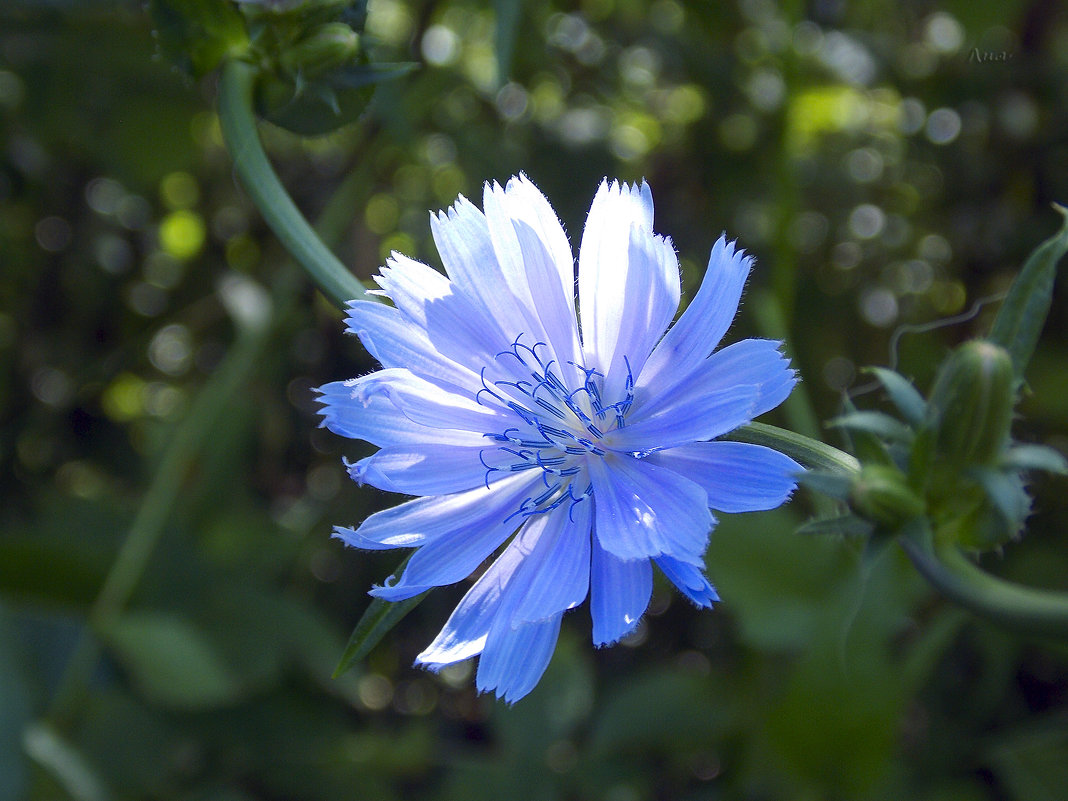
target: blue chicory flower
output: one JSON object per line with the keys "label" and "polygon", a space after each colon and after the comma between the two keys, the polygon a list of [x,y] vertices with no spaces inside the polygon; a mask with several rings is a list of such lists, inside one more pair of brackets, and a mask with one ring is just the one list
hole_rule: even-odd
{"label": "blue chicory flower", "polygon": [[347,467],[356,482],[420,497],[371,516],[358,527],[334,530],[347,545],[365,549],[417,548],[397,582],[373,588],[371,595],[394,602],[467,578],[504,544],[509,543],[467,592],[436,639],[416,659],[431,671],[479,655],[477,686],[513,703],[534,688],[552,657],[563,613],[589,598],[595,646],[611,645],[635,629],[650,600],[654,564],[699,608],[719,599],[704,573],[704,553],[715,519],[710,511],[739,512],[776,508],[790,496],[801,466],[775,449],[715,439],[779,405],[797,381],[776,341],[750,338],[713,352],[733,319],[753,260],[722,237],[715,243],[702,284],[688,308],[669,329],[680,300],[680,272],[671,240],[654,234],[650,186],[601,182],[589,212],[578,256],[578,310],[575,303],[575,260],[567,237],[547,199],[522,175],[484,188],[484,213],[461,195],[451,209],[431,216],[432,232],[448,276],[395,252],[376,281],[394,306],[371,301],[351,301],[346,324],[384,368],[365,376],[320,387],[325,427],[343,436],[365,440],[380,450]]}

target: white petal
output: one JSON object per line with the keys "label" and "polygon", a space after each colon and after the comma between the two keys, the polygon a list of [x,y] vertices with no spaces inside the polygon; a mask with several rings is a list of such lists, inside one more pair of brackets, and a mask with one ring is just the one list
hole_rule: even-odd
{"label": "white petal", "polygon": [[639,187],[605,182],[600,185],[592,203],[583,234],[579,255],[579,296],[583,346],[587,366],[606,374],[611,365],[621,330],[629,322],[623,317],[627,302],[628,270],[648,267],[643,263],[631,264],[629,253],[633,225],[652,235],[653,215],[651,191],[644,181]]}

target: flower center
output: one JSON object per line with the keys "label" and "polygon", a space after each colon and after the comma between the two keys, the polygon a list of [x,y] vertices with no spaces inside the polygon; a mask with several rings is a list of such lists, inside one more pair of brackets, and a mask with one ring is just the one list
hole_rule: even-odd
{"label": "flower center", "polygon": [[521,334],[509,349],[495,355],[497,366],[507,371],[509,378],[489,382],[486,367],[481,373],[483,387],[475,398],[482,404],[484,392],[514,412],[522,423],[502,432],[485,434],[498,445],[480,452],[488,487],[491,473],[539,470],[546,491],[525,499],[515,513],[524,516],[549,512],[569,502],[569,510],[594,493],[586,467],[587,459],[606,455],[599,442],[609,431],[625,427],[625,415],[633,403],[633,381],[628,360],[623,399],[607,405],[602,398],[603,373],[569,361],[567,372],[582,383],[573,390],[561,376],[564,372],[554,360],[544,361],[536,349],[548,347],[539,341],[532,346],[523,345]]}

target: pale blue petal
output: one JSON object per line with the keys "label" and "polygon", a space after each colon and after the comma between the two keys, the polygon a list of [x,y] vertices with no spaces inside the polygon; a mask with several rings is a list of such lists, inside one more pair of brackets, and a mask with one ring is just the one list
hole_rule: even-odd
{"label": "pale blue petal", "polygon": [[363,403],[378,396],[384,396],[406,417],[414,423],[433,428],[465,430],[481,434],[503,431],[517,422],[513,414],[475,401],[473,393],[468,396],[449,391],[402,368],[388,368],[353,380],[351,384],[354,400]]}
{"label": "pale blue petal", "polygon": [[455,285],[485,317],[492,322],[485,335],[504,346],[513,341],[523,330],[523,310],[509,286],[498,260],[490,234],[486,215],[461,195],[448,210],[431,215],[431,227],[434,240],[446,271]]}
{"label": "pale blue petal", "polygon": [[724,441],[700,442],[655,453],[649,457],[648,461],[684,475],[701,486],[707,494],[709,507],[719,511],[733,513],[768,510],[778,507],[788,499],[796,487],[796,476],[803,471],[802,467],[788,456],[767,447],[752,444]]}
{"label": "pale blue petal", "polygon": [[348,331],[358,336],[370,354],[386,368],[402,367],[425,379],[469,391],[480,386],[478,374],[441,353],[431,341],[424,329],[415,324],[400,311],[383,303],[370,301],[351,301],[346,322]]}
{"label": "pale blue petal", "polygon": [[630,228],[624,291],[621,300],[621,316],[626,323],[620,327],[611,355],[611,362],[603,380],[602,395],[608,403],[623,398],[628,386],[640,373],[651,351],[671,321],[677,309],[680,296],[679,266],[671,240],[654,235],[635,224]]}
{"label": "pale blue petal", "polygon": [[490,489],[479,487],[464,492],[441,496],[430,496],[416,499],[371,515],[355,530],[344,528],[336,528],[336,535],[348,544],[361,548],[400,548],[421,546],[458,531],[491,526],[512,511],[509,507],[522,501],[529,493],[534,480],[529,476],[518,474],[502,479]]}
{"label": "pale blue petal", "polygon": [[604,549],[623,560],[647,558],[664,554],[700,565],[714,520],[708,508],[706,494],[700,486],[670,470],[627,456],[610,454],[603,459],[591,458],[588,463],[594,494],[596,539]]}
{"label": "pale blue petal", "polygon": [[361,399],[357,398],[354,389],[355,380],[328,383],[315,390],[322,396],[317,400],[325,406],[318,412],[323,418],[321,425],[342,436],[366,441],[377,446],[404,443],[416,443],[425,441],[427,433],[435,430],[412,422],[384,394]]}
{"label": "pale blue petal", "polygon": [[789,394],[797,382],[797,375],[780,351],[782,342],[762,339],[746,339],[719,350],[706,359],[682,382],[669,389],[647,388],[637,392],[628,420],[654,416],[685,416],[703,397],[740,384],[753,385],[758,389],[751,413],[754,418],[778,406]]}
{"label": "pale blue petal", "polygon": [[605,181],[600,185],[590,208],[580,246],[578,279],[581,328],[586,366],[607,374],[612,364],[621,332],[630,329],[631,321],[627,315],[628,304],[649,303],[649,297],[628,297],[628,287],[637,284],[651,284],[655,275],[641,274],[633,278],[628,274],[632,270],[659,272],[662,278],[665,271],[650,270],[650,264],[644,259],[637,258],[631,261],[631,230],[635,225],[651,237],[653,232],[653,213],[651,192],[644,180],[639,187]]}
{"label": "pale blue petal", "polygon": [[535,186],[524,176],[510,179],[503,190],[498,184],[486,184],[484,196],[485,213],[490,236],[503,278],[511,294],[518,302],[521,314],[509,317],[513,325],[520,319],[525,323],[522,331],[530,340],[544,342],[552,348],[553,356],[559,364],[578,361],[580,355],[574,303],[575,268],[573,255],[565,233],[549,203]]}
{"label": "pale blue petal", "polygon": [[480,658],[476,676],[476,686],[480,692],[494,691],[498,697],[508,703],[514,703],[529,693],[541,678],[550,661],[558,639],[562,613],[558,613],[543,621],[524,623],[515,628],[510,627],[503,615],[498,615],[488,635]]}
{"label": "pale blue petal", "polygon": [[687,376],[713,351],[729,327],[736,313],[744,285],[754,260],[722,236],[713,247],[701,287],[685,311],[662,339],[650,357],[636,383],[640,387],[669,389]]}
{"label": "pale blue petal", "polygon": [[416,664],[436,671],[450,664],[468,659],[481,653],[494,620],[506,602],[504,597],[506,588],[521,563],[521,555],[516,549],[506,548],[467,592],[435,639],[416,659]]}
{"label": "pale blue petal", "polygon": [[492,361],[495,354],[508,345],[514,337],[506,337],[494,319],[478,308],[466,294],[460,291],[443,275],[429,267],[395,252],[375,280],[406,317],[423,330],[438,352],[477,373]]}
{"label": "pale blue petal", "polygon": [[666,556],[656,557],[655,562],[669,580],[689,599],[700,608],[709,608],[716,602],[720,600],[718,594],[709,582],[701,568]]}
{"label": "pale blue petal", "polygon": [[411,556],[402,575],[395,584],[373,588],[370,594],[388,600],[403,600],[431,587],[455,583],[467,577],[513,533],[522,521],[515,513],[536,486],[528,476],[525,484],[514,484],[506,479],[494,485],[485,497],[481,519],[467,527],[450,529],[422,545]]}
{"label": "pale blue petal", "polygon": [[754,416],[760,396],[760,385],[738,384],[705,392],[690,392],[686,397],[687,403],[674,401],[664,408],[657,408],[650,414],[647,406],[632,410],[626,421],[625,427],[611,431],[603,439],[604,445],[615,451],[629,453],[668,448],[717,437],[751,421]]}
{"label": "pale blue petal", "polygon": [[469,437],[469,444],[446,445],[430,442],[391,446],[348,466],[349,475],[360,484],[367,484],[386,491],[417,495],[443,495],[471,489],[503,478],[507,473],[500,471],[488,471],[479,457],[490,443],[481,435],[465,432],[454,432]]}
{"label": "pale blue petal", "polygon": [[522,528],[513,544],[523,555],[524,565],[518,572],[508,593],[516,593],[515,608],[511,616],[512,625],[541,620],[581,604],[588,594],[590,569],[591,503],[582,502],[575,505],[570,514],[566,506],[549,513],[533,516]]}
{"label": "pale blue petal", "polygon": [[601,548],[595,535],[592,547],[590,602],[592,624],[592,638],[595,645],[602,646],[614,643],[632,631],[638,624],[648,605],[652,590],[652,569],[648,559],[622,560]]}
{"label": "pale blue petal", "polygon": [[504,197],[504,209],[511,220],[524,256],[526,278],[535,307],[559,360],[577,360],[580,354],[575,306],[575,258],[566,234],[549,202],[524,174],[508,181]]}

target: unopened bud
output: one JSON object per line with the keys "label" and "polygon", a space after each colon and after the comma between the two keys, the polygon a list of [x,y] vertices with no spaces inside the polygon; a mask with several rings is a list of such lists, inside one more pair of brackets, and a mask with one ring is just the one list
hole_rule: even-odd
{"label": "unopened bud", "polygon": [[908,486],[905,475],[893,466],[877,465],[865,465],[856,476],[850,492],[850,503],[854,510],[865,519],[890,528],[896,528],[905,522],[925,512],[925,502]]}
{"label": "unopened bud", "polygon": [[286,50],[281,57],[281,65],[291,74],[300,74],[306,77],[315,77],[354,59],[359,50],[359,36],[346,24],[339,22],[332,22],[318,26],[307,36]]}
{"label": "unopened bud", "polygon": [[992,464],[1008,442],[1015,393],[1012,361],[1008,352],[1000,346],[981,340],[974,340],[965,343],[952,352],[942,364],[930,395],[926,425],[935,432],[935,450],[937,455],[958,466]]}

